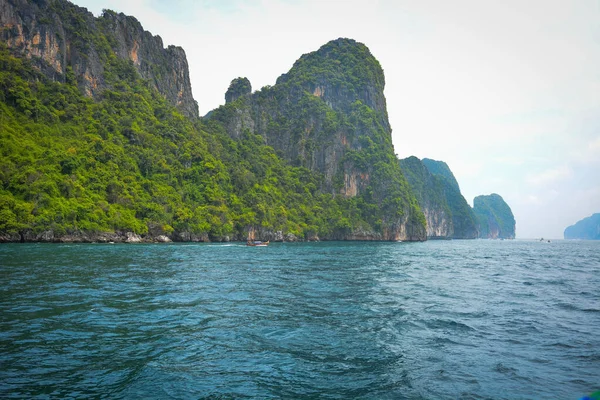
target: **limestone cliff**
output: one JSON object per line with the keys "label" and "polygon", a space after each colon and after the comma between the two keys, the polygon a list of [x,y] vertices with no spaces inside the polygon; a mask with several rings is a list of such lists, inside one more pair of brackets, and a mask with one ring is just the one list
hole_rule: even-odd
{"label": "limestone cliff", "polygon": [[82,91],[87,95],[93,97],[98,96],[108,85],[105,76],[106,63],[115,57],[130,60],[142,76],[185,115],[189,117],[198,117],[198,107],[192,96],[187,59],[183,49],[175,46],[163,47],[162,39],[144,30],[136,18],[106,10],[101,17],[96,18],[84,8],[76,6],[65,0],[0,0],[0,38],[11,49],[30,58],[36,67],[51,79],[64,82],[69,71],[72,70]]}
{"label": "limestone cliff", "polygon": [[[355,227],[334,237],[346,239],[425,240],[424,218],[412,193],[400,171],[393,149],[384,93],[385,78],[381,66],[365,45],[350,39],[337,39],[326,44],[317,51],[302,56],[287,73],[278,78],[276,84],[253,93],[230,97],[227,104],[211,113],[210,117],[222,122],[232,138],[239,138],[246,133],[259,135],[285,159],[293,165],[305,167],[322,175],[321,191],[344,198],[354,198],[366,206],[361,209],[370,226],[361,228]],[[234,80],[230,88],[238,84]]]}
{"label": "limestone cliff", "polygon": [[479,233],[477,225],[477,218],[472,209],[462,195],[460,189],[458,182],[448,166],[445,162],[424,158],[423,163],[434,176],[440,179],[443,189],[444,196],[446,200],[451,213],[454,232],[451,238],[460,239],[473,239],[478,237]]}
{"label": "limestone cliff", "polygon": [[454,231],[451,213],[444,195],[443,186],[441,179],[434,176],[417,157],[412,156],[405,159],[400,160],[401,169],[418,201],[419,205],[425,216],[427,223],[427,237],[431,239],[447,239],[452,238]]}
{"label": "limestone cliff", "polygon": [[427,220],[427,234],[429,238],[451,239],[472,239],[478,237],[477,220],[472,210],[460,192],[460,188],[453,174],[445,162],[428,159],[420,160],[414,156],[399,161],[401,168],[418,200]]}
{"label": "limestone cliff", "polygon": [[483,195],[475,197],[473,209],[479,221],[479,238],[504,239],[515,239],[515,229],[516,223],[512,212],[510,208],[500,195],[494,193],[488,196]]}

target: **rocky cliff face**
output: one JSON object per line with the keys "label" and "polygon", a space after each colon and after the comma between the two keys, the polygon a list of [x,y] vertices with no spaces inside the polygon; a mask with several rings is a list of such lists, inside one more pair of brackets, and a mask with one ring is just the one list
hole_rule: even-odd
{"label": "rocky cliff face", "polygon": [[[288,73],[279,77],[275,86],[266,87],[252,95],[236,90],[240,85],[240,78],[233,80],[226,95],[228,106],[214,111],[214,117],[225,123],[230,136],[238,139],[244,130],[263,136],[267,144],[273,146],[282,156],[296,165],[301,165],[324,173],[327,190],[336,193],[335,181],[336,176],[343,187],[342,192],[351,198],[369,183],[369,175],[355,171],[347,170],[337,176],[342,165],[341,161],[348,150],[360,150],[364,145],[359,141],[360,135],[376,133],[382,136],[391,136],[383,90],[384,80],[382,68],[365,46],[350,39],[338,39],[327,44],[316,52],[303,55]],[[352,127],[347,122],[349,116],[355,119],[363,111],[370,114],[367,123]],[[391,137],[387,145],[391,149]],[[367,72],[359,73],[364,68]]]}
{"label": "rocky cliff face", "polygon": [[427,223],[427,236],[431,239],[449,239],[453,237],[454,233],[454,227],[452,219],[452,215],[444,194],[444,188],[441,179],[434,176],[427,168],[422,161],[416,157],[412,156],[405,159],[400,160],[401,169],[418,201],[419,205],[425,216]]}
{"label": "rocky cliff face", "polygon": [[[359,198],[376,208],[372,220],[379,220],[378,227],[344,234],[343,238],[359,238],[364,239],[378,235],[383,240],[425,240],[424,218],[399,168],[392,144],[391,133],[383,91],[385,82],[382,68],[365,45],[350,39],[338,39],[328,43],[316,51],[302,56],[287,73],[279,77],[275,85],[251,94],[246,92],[230,97],[227,104],[211,113],[211,117],[222,122],[231,137],[238,138],[247,133],[261,135],[266,143],[291,164],[304,167],[323,175],[321,190],[344,198]],[[229,89],[239,83],[234,81]]]}
{"label": "rocky cliff face", "polygon": [[440,181],[445,199],[451,214],[453,229],[452,239],[473,239],[478,237],[479,233],[477,225],[477,218],[469,205],[461,193],[457,180],[448,166],[445,162],[424,158],[423,163],[432,174],[435,177]]}
{"label": "rocky cliff face", "polygon": [[417,198],[428,222],[427,227],[428,237],[432,238],[473,239],[478,237],[477,220],[471,208],[462,195],[457,181],[448,166],[445,162],[428,159],[420,160],[414,156],[400,161],[401,168]]}
{"label": "rocky cliff face", "polygon": [[600,240],[600,213],[596,213],[589,217],[583,219],[579,221],[575,224],[566,228],[564,232],[564,238],[567,239],[598,240]]}
{"label": "rocky cliff face", "polygon": [[479,221],[479,238],[504,239],[515,239],[515,229],[516,223],[512,212],[510,208],[500,195],[496,194],[478,196],[474,200],[474,205],[473,209]]}
{"label": "rocky cliff face", "polygon": [[80,88],[86,95],[94,97],[100,94],[108,85],[105,78],[106,63],[113,57],[130,60],[141,75],[185,115],[189,117],[198,117],[198,107],[192,96],[188,65],[184,49],[175,46],[163,47],[162,39],[144,30],[141,25],[135,18],[107,11],[101,17],[96,18],[84,8],[79,7],[65,0],[0,0],[0,38],[13,50],[31,59],[38,69],[51,79],[64,82],[68,72],[72,69]]}

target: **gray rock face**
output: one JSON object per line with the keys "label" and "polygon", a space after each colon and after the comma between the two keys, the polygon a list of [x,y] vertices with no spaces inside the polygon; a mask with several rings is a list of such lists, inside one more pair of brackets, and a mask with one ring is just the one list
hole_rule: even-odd
{"label": "gray rock face", "polygon": [[179,242],[211,242],[207,233],[200,234],[196,234],[189,232],[176,232],[175,231],[173,240]]}
{"label": "gray rock face", "polygon": [[124,240],[128,243],[138,243],[142,242],[142,238],[138,235],[132,232],[127,232],[126,235],[126,240]]}
{"label": "gray rock face", "polygon": [[[406,187],[395,158],[384,93],[385,80],[382,68],[365,45],[350,39],[337,39],[326,44],[316,51],[302,56],[287,73],[279,77],[276,84],[253,93],[237,96],[235,88],[240,82],[233,81],[226,97],[233,100],[224,106],[211,112],[210,117],[222,122],[231,138],[239,138],[246,132],[262,136],[266,144],[273,147],[279,155],[293,165],[302,166],[323,176],[321,191],[349,198],[368,195],[368,201],[379,205],[383,227],[375,232],[350,232],[339,237],[351,240],[425,240],[425,229],[414,215],[421,212],[410,207],[412,195]],[[399,209],[390,204],[389,199],[396,199]]]}
{"label": "gray rock face", "polygon": [[156,237],[156,241],[160,243],[169,243],[173,241],[167,236],[165,235],[158,235],[160,236]]}
{"label": "gray rock face", "polygon": [[416,157],[412,156],[405,159],[400,160],[401,169],[416,197],[420,207],[425,216],[427,224],[427,237],[431,239],[449,239],[453,237],[454,233],[454,226],[452,222],[452,215],[444,194],[442,182],[433,175],[427,168],[423,162]]}
{"label": "gray rock face", "polygon": [[453,228],[452,239],[473,239],[477,238],[479,234],[477,218],[473,210],[462,195],[457,181],[447,164],[445,162],[428,159],[421,160],[428,170],[439,183],[450,215]]}
{"label": "gray rock face", "polygon": [[[267,144],[275,148],[279,154],[292,163],[323,173],[327,190],[333,193],[340,192],[333,181],[338,177],[343,186],[341,192],[352,198],[369,184],[369,173],[348,163],[341,162],[349,150],[361,150],[365,145],[361,138],[370,137],[378,141],[389,141],[386,145],[392,153],[391,130],[387,115],[386,101],[383,93],[384,77],[380,66],[365,46],[350,39],[338,39],[327,44],[315,52],[303,55],[294,65],[289,72],[279,77],[275,86],[264,88],[239,102],[233,107],[215,110],[213,117],[224,123],[231,137],[238,138],[245,130],[263,136]],[[343,123],[344,117],[358,117],[361,107],[366,107],[363,111],[372,113],[372,117],[351,127]],[[242,77],[233,81],[226,95],[230,99],[241,97],[237,89],[242,83]],[[340,64],[347,54],[357,66]],[[322,72],[318,65],[324,65],[331,68],[331,72]],[[363,67],[369,73],[362,73]]]}
{"label": "gray rock face", "polygon": [[[143,243],[141,242],[164,243],[170,242],[173,240],[165,235],[152,236],[148,235],[143,237],[133,232],[94,232],[76,231],[64,233],[58,233],[52,230],[48,230],[37,233],[28,230],[20,233],[14,233],[10,234],[4,233],[0,233],[0,243],[11,242],[31,242],[54,243]],[[178,240],[181,241],[194,241],[192,240]]]}
{"label": "gray rock face", "polygon": [[175,46],[163,47],[162,39],[144,30],[141,25],[135,18],[107,10],[101,17],[96,18],[84,8],[76,6],[65,0],[39,0],[35,1],[21,0],[0,0],[0,38],[12,49],[30,58],[35,66],[51,79],[64,82],[69,68],[73,70],[82,91],[91,98],[98,95],[108,86],[104,74],[105,64],[110,56],[115,55],[122,59],[130,60],[143,78],[148,80],[166,99],[188,117],[198,117],[198,107],[192,95],[187,59],[183,49]]}
{"label": "gray rock face", "polygon": [[19,242],[21,241],[21,237],[18,233],[14,233],[0,232],[0,243],[14,243]]}
{"label": "gray rock face", "polygon": [[478,237],[477,219],[474,213],[460,192],[458,184],[453,174],[445,162],[426,159],[420,160],[414,156],[400,160],[400,166],[412,189],[427,220],[427,232],[428,238],[437,239],[473,239]]}

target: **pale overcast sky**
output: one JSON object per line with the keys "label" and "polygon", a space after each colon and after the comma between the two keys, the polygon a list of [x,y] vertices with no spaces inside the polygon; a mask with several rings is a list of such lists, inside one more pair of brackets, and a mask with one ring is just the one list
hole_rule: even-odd
{"label": "pale overcast sky", "polygon": [[224,94],[232,79],[241,76],[249,77],[254,90],[274,83],[302,54],[313,51],[332,39],[348,37],[366,44],[383,67],[386,78],[385,92],[396,153],[402,158],[412,155],[446,161],[455,174],[465,197],[471,205],[476,195],[498,193],[510,204],[517,221],[517,238],[562,238],[564,228],[600,210],[600,23],[600,3],[596,0],[370,0],[118,0],[74,0],[75,4],[86,7],[97,16],[105,8],[135,16],[147,30],[162,37],[165,45],[174,44],[184,47],[188,58],[193,91],[202,115],[224,103]]}

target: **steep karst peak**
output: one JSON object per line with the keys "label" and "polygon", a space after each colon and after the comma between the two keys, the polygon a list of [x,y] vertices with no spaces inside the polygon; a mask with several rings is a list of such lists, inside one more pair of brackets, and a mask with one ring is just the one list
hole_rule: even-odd
{"label": "steep karst peak", "polygon": [[385,80],[383,70],[380,64],[370,51],[366,45],[351,39],[340,38],[329,42],[322,46],[316,51],[302,55],[288,72],[277,79],[276,86],[285,86],[287,91],[295,95],[307,92],[322,99],[333,109],[348,112],[357,105],[364,105],[379,113],[381,126],[387,131],[391,130],[387,116],[387,110],[384,92]]}
{"label": "steep karst peak", "polygon": [[380,64],[371,53],[367,46],[352,39],[341,38],[329,42],[322,46],[316,51],[302,55],[294,64],[288,73],[283,75],[276,82],[281,83],[291,80],[302,82],[322,83],[326,81],[332,81],[329,83],[341,83],[342,79],[350,77],[353,84],[373,83],[383,89],[384,83],[383,71]]}
{"label": "steep karst peak", "polygon": [[232,102],[238,99],[239,97],[250,94],[252,91],[252,87],[250,82],[248,78],[244,77],[239,77],[231,81],[230,85],[225,95],[226,104]]}
{"label": "steep karst peak", "polygon": [[96,17],[85,8],[76,6],[67,0],[0,0],[0,39],[14,52],[29,58],[36,68],[53,81],[64,82],[68,69],[72,69],[80,89],[88,97],[96,98],[112,85],[109,71],[114,60],[130,60],[139,74],[143,78],[183,114],[192,118],[198,117],[198,107],[192,95],[187,59],[182,48],[171,46],[165,49],[161,38],[145,30],[135,17],[105,9],[100,17]]}

